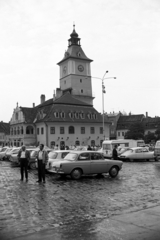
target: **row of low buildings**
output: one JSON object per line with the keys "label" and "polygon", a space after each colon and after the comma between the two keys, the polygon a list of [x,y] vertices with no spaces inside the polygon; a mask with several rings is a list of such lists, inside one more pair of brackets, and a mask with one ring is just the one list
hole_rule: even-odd
{"label": "row of low buildings", "polygon": [[80,39],[75,30],[75,25],[68,41],[68,49],[65,51],[63,59],[58,63],[60,71],[59,87],[55,90],[52,99],[46,100],[44,93],[40,97],[40,104],[36,106],[28,107],[17,106],[13,111],[11,119],[9,123],[0,122],[0,145],[22,146],[23,144],[28,145],[38,145],[40,142],[49,147],[53,147],[55,145],[63,146],[68,145],[101,145],[102,141],[106,138],[110,139],[123,138],[131,123],[144,121],[146,131],[155,131],[159,121],[160,123],[160,118],[150,118],[142,114],[125,116],[120,113],[114,113],[106,114],[104,124],[104,130],[102,123],[103,122],[102,115],[94,108],[93,103],[94,96],[92,92],[91,65],[92,60],[87,57],[80,45]]}

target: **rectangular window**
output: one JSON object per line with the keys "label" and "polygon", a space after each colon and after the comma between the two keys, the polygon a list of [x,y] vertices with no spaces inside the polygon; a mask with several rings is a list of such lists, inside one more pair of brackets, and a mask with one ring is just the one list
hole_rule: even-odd
{"label": "rectangular window", "polygon": [[50,127],[50,134],[55,134],[55,127]]}
{"label": "rectangular window", "polygon": [[81,127],[81,134],[85,134],[85,127]]}
{"label": "rectangular window", "polygon": [[39,135],[39,128],[37,128],[37,135]]}
{"label": "rectangular window", "polygon": [[103,127],[100,127],[100,134],[103,134]]}
{"label": "rectangular window", "polygon": [[122,136],[124,136],[124,132],[122,132]]}
{"label": "rectangular window", "polygon": [[95,128],[93,127],[90,128],[90,133],[93,134],[95,133]]}
{"label": "rectangular window", "polygon": [[42,126],[41,130],[41,134],[44,134],[44,128]]}
{"label": "rectangular window", "polygon": [[120,136],[120,132],[118,132],[118,136]]}
{"label": "rectangular window", "polygon": [[60,127],[60,134],[64,134],[65,133],[64,128],[65,127]]}

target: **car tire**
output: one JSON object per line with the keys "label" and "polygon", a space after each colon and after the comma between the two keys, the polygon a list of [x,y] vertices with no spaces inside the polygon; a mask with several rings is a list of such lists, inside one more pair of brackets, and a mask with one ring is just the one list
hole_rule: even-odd
{"label": "car tire", "polygon": [[116,166],[112,166],[110,170],[109,171],[109,175],[113,178],[114,178],[118,175],[119,171],[119,168]]}
{"label": "car tire", "polygon": [[72,179],[77,180],[81,178],[82,174],[82,170],[78,168],[77,168],[73,170],[72,169],[71,175]]}
{"label": "car tire", "polygon": [[36,164],[33,162],[29,164],[30,169],[35,170],[36,168]]}
{"label": "car tire", "polygon": [[158,161],[158,158],[157,157],[153,158],[156,160],[154,161]]}
{"label": "car tire", "polygon": [[129,162],[133,162],[135,160],[133,159],[129,159]]}

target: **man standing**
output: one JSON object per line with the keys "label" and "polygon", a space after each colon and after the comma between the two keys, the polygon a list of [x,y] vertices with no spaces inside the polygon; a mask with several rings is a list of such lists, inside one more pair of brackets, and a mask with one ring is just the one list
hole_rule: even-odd
{"label": "man standing", "polygon": [[115,145],[112,153],[112,157],[114,160],[118,160],[117,146],[118,145]]}
{"label": "man standing", "polygon": [[18,159],[20,163],[20,169],[21,177],[21,181],[23,181],[24,175],[24,170],[25,172],[25,177],[27,182],[28,180],[28,164],[30,157],[30,152],[25,149],[27,148],[23,145],[21,149],[18,154]]}
{"label": "man standing", "polygon": [[39,149],[37,157],[38,163],[38,181],[36,182],[40,182],[38,183],[42,182],[42,179],[44,184],[45,182],[45,165],[47,164],[48,158],[48,154],[44,149],[44,145],[42,144],[40,144],[40,151]]}

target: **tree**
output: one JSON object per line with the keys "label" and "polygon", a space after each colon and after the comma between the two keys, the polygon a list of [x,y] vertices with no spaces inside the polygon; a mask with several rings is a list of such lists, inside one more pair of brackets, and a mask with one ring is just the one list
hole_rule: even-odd
{"label": "tree", "polygon": [[142,123],[138,122],[136,123],[134,123],[130,125],[129,129],[126,133],[125,135],[125,139],[132,139],[136,140],[140,139],[144,139],[144,128]]}
{"label": "tree", "polygon": [[153,142],[157,141],[156,140],[156,136],[155,133],[150,132],[151,133],[147,133],[149,134],[145,135],[144,139],[146,144]]}
{"label": "tree", "polygon": [[159,126],[155,132],[156,140],[160,140],[160,128]]}

